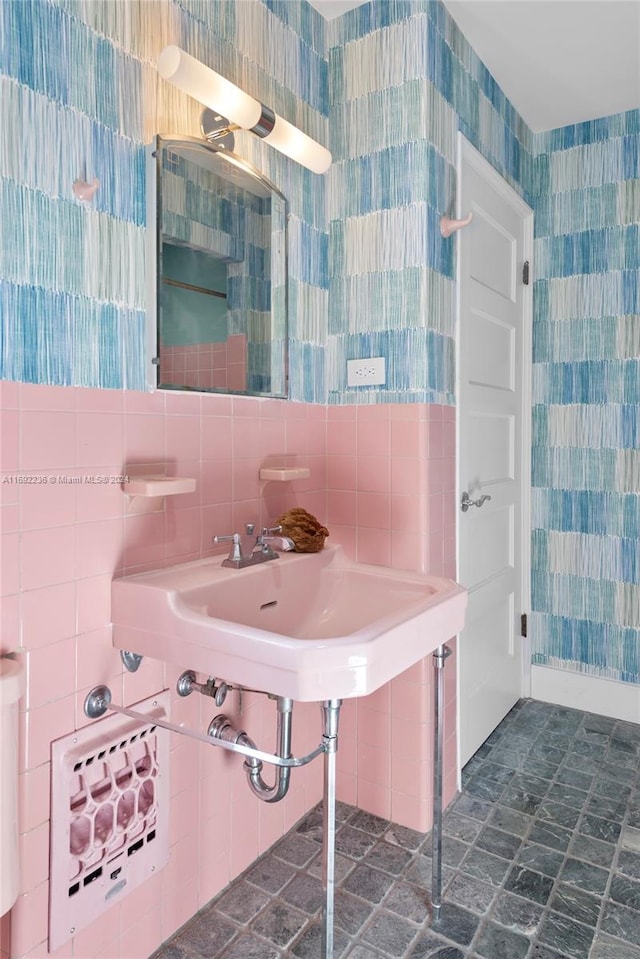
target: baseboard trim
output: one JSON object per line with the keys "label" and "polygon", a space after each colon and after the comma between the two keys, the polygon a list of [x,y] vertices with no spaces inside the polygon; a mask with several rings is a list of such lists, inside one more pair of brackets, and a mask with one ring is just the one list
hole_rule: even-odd
{"label": "baseboard trim", "polygon": [[629,722],[640,723],[640,686],[609,680],[574,672],[537,665],[531,665],[531,697],[535,699],[585,711]]}

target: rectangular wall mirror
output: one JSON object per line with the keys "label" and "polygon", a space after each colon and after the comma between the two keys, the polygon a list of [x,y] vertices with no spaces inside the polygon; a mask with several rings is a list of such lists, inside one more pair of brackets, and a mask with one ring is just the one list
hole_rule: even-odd
{"label": "rectangular wall mirror", "polygon": [[280,397],[287,396],[287,199],[261,174],[242,159],[195,138],[158,136],[152,150],[154,192],[152,211],[156,225],[152,263],[155,267],[150,287],[150,318],[151,386],[163,389]]}

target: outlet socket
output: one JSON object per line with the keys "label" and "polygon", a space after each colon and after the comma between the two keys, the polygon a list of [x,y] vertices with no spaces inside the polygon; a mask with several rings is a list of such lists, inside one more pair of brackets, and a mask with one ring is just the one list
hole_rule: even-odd
{"label": "outlet socket", "polygon": [[356,359],[347,361],[347,385],[351,387],[377,385],[384,385],[386,381],[386,366],[384,357],[368,357],[370,358]]}

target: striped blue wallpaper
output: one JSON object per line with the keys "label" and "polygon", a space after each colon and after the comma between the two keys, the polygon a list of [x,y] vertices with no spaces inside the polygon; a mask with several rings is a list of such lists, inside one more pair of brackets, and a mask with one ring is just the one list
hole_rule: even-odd
{"label": "striped blue wallpaper", "polygon": [[[0,146],[0,208],[4,228],[0,259],[0,377],[29,381],[121,388],[143,388],[145,179],[143,146],[156,132],[197,134],[199,106],[159,80],[153,63],[164,44],[179,43],[332,149],[335,161],[327,177],[316,177],[247,134],[238,134],[238,150],[263,171],[289,199],[290,396],[317,403],[454,402],[454,243],[439,236],[438,218],[455,200],[455,135],[460,130],[535,209],[533,432],[533,648],[536,662],[640,684],[640,571],[638,528],[640,477],[640,110],[535,135],[526,126],[438,0],[372,0],[328,24],[303,0],[4,0],[0,5],[0,81],[4,120],[17,135],[4,137]],[[384,354],[389,378],[385,387],[353,391],[344,382],[347,358]],[[96,176],[102,184],[92,205],[79,204],[71,192],[74,179]]]}
{"label": "striped blue wallpaper", "polygon": [[640,683],[640,316],[640,110],[545,133],[538,136],[534,308],[532,559],[532,601],[531,632],[534,662],[627,682]]}
{"label": "striped blue wallpaper", "polygon": [[[154,65],[159,52],[168,42],[180,44],[322,142],[327,142],[328,66],[324,44],[324,21],[309,5],[218,0],[4,0],[0,5],[0,93],[5,130],[0,149],[0,209],[4,226],[0,255],[0,306],[2,310],[0,377],[44,383],[144,389],[145,233],[146,188],[144,147],[157,132],[199,135],[199,105],[160,80]],[[328,289],[328,237],[324,181],[247,134],[237,135],[237,150],[262,170],[288,196],[291,215],[289,271],[290,297],[293,304],[292,355],[310,350],[298,305],[313,302],[313,338],[325,347],[327,326],[326,297],[313,292]],[[294,400],[324,400],[323,351],[311,350],[313,360],[295,380]],[[74,180],[101,181],[94,201],[84,204],[72,194]]]}
{"label": "striped blue wallpaper", "polygon": [[[401,0],[381,3],[374,0],[347,13],[332,25],[329,48],[331,144],[335,160],[330,172],[329,337],[326,372],[329,403],[416,402],[454,403],[454,240],[440,237],[439,220],[455,203],[455,167],[456,133],[460,128],[477,148],[527,198],[532,192],[534,166],[531,150],[534,139],[441,4],[435,0]],[[383,388],[346,387],[346,360],[380,354],[386,358],[387,382]]]}

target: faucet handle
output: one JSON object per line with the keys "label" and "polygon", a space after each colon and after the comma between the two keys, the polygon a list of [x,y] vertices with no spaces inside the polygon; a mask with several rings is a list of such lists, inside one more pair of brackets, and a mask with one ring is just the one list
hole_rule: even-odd
{"label": "faucet handle", "polygon": [[283,526],[279,525],[272,528],[263,528],[261,536],[267,536],[276,535],[282,532],[282,527]]}
{"label": "faucet handle", "polygon": [[233,544],[229,558],[230,559],[236,561],[242,560],[241,539],[240,534],[236,533],[229,535],[216,535],[212,537],[212,542],[216,544],[224,542],[231,541]]}

